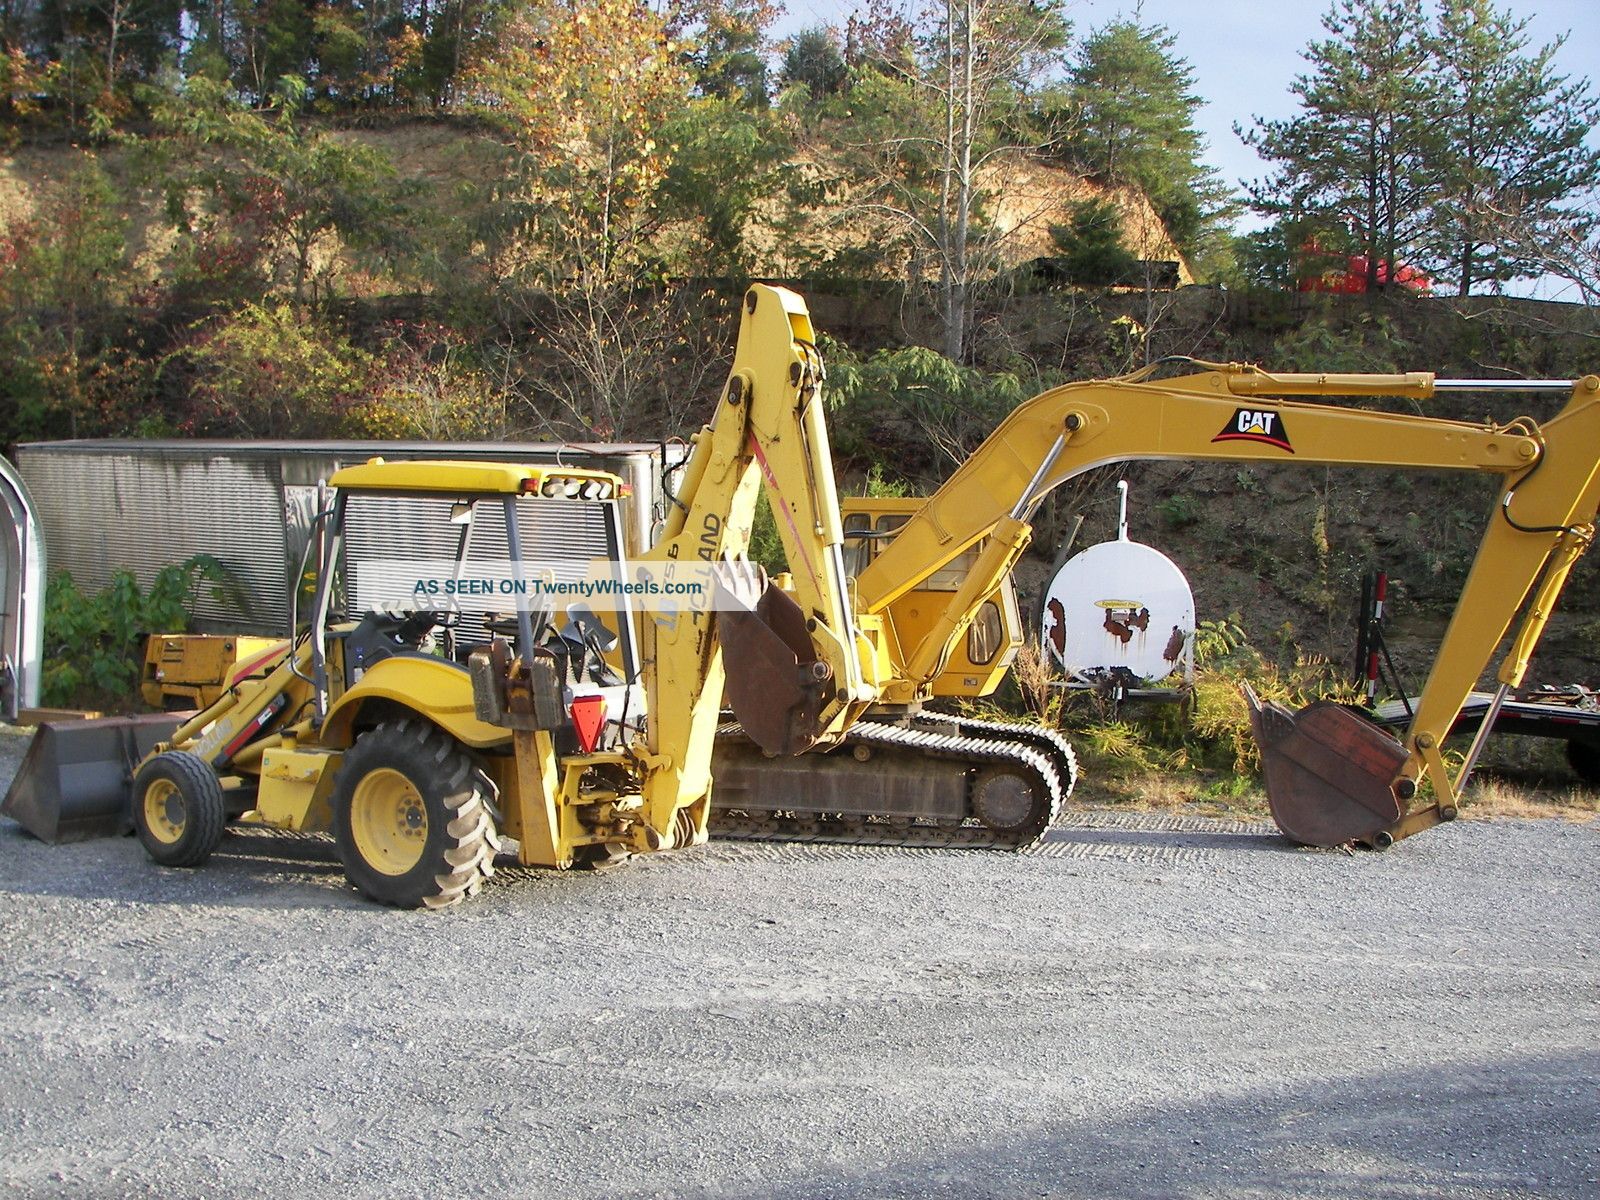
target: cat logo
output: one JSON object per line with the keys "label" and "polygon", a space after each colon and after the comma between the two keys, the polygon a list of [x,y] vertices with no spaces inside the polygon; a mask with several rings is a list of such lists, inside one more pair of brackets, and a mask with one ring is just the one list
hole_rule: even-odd
{"label": "cat logo", "polygon": [[1257,442],[1278,448],[1293,454],[1294,450],[1279,412],[1272,410],[1262,410],[1239,408],[1212,441],[1219,442],[1238,440]]}

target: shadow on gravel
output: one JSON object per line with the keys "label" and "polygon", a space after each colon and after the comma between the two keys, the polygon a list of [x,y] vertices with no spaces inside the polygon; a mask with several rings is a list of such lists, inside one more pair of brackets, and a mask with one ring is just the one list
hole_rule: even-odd
{"label": "shadow on gravel", "polygon": [[1146,830],[1110,828],[1056,827],[1046,831],[1035,851],[1049,854],[1054,846],[1077,846],[1114,851],[1118,849],[1154,851],[1168,851],[1179,848],[1204,850],[1219,853],[1241,852],[1300,853],[1305,851],[1280,835],[1230,831],[1207,831],[1162,829]]}
{"label": "shadow on gravel", "polygon": [[766,1181],[757,1190],[724,1189],[704,1194],[767,1200],[811,1200],[818,1197],[1102,1198],[1107,1197],[1294,1197],[1306,1200],[1416,1200],[1423,1197],[1600,1196],[1600,1156],[1593,1134],[1600,1121],[1600,1051],[1534,1055],[1390,1072],[1381,1070],[1293,1090],[1262,1089],[1244,1096],[1168,1108],[1144,1108],[1118,1120],[1063,1122],[1058,1130],[997,1130],[992,1140],[917,1160],[888,1164],[872,1175],[823,1170],[803,1179]]}
{"label": "shadow on gravel", "polygon": [[151,862],[133,836],[104,838],[53,845],[42,843],[10,821],[0,821],[0,852],[16,857],[7,864],[3,887],[12,893],[165,904],[259,907],[262,903],[285,909],[340,907],[363,902],[347,885],[332,839],[257,830],[229,830],[211,859],[198,869],[163,868]]}

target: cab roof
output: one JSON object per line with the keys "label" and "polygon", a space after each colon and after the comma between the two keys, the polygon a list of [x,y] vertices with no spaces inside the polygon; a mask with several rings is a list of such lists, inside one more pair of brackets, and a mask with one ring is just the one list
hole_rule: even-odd
{"label": "cab roof", "polygon": [[[597,490],[601,498],[612,498],[622,493],[623,481],[612,473],[587,468],[448,460],[387,461],[375,457],[360,465],[341,468],[328,479],[331,486],[346,491],[437,493],[456,495],[569,495],[561,484],[577,484],[570,494],[575,497],[591,490],[581,486],[590,482],[611,485]],[[547,491],[548,485],[557,485],[553,491]]]}

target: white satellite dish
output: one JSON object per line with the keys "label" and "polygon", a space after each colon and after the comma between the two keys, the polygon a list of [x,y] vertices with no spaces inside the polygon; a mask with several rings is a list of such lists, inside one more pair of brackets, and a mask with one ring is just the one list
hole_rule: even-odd
{"label": "white satellite dish", "polygon": [[1192,649],[1196,621],[1193,594],[1184,574],[1170,558],[1152,547],[1127,539],[1127,481],[1119,481],[1120,505],[1118,539],[1086,548],[1064,563],[1047,586],[1042,607],[1042,641],[1048,657],[1070,677],[1104,675],[1125,672],[1142,682],[1156,682],[1180,671],[1186,679],[1192,677]]}

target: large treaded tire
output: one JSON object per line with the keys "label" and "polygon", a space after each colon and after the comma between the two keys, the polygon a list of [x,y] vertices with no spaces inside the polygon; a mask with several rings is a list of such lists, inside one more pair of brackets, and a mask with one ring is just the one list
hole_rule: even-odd
{"label": "large treaded tire", "polygon": [[132,816],[140,841],[153,860],[164,866],[188,868],[202,865],[219,845],[227,820],[226,803],[221,783],[211,766],[193,753],[173,749],[150,758],[137,770],[132,789]]}
{"label": "large treaded tire", "polygon": [[1600,788],[1600,746],[1586,741],[1568,740],[1565,745],[1566,757],[1570,767],[1587,786]]}
{"label": "large treaded tire", "polygon": [[[450,736],[426,721],[410,717],[384,723],[362,734],[340,763],[332,801],[336,842],[349,882],[370,899],[400,908],[445,908],[476,892],[493,872],[493,858],[499,847],[486,781],[472,760]],[[400,835],[374,827],[375,816],[391,801],[406,808]],[[387,862],[380,851],[392,846],[395,860]],[[415,839],[416,846],[405,845],[405,834]]]}

